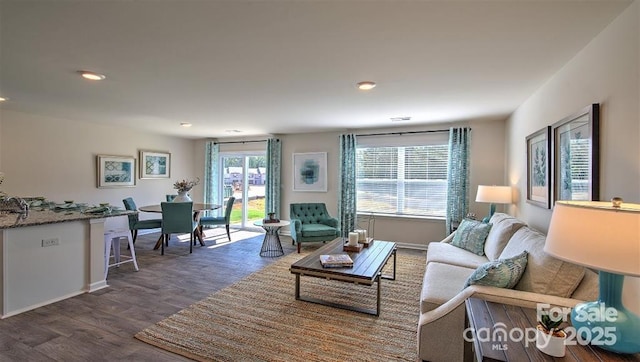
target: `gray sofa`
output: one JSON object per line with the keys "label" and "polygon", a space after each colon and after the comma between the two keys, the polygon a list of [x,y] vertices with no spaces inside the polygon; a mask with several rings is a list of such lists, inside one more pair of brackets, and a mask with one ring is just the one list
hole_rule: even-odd
{"label": "gray sofa", "polygon": [[[598,295],[598,274],[581,266],[562,261],[550,256],[543,251],[545,235],[527,226],[524,222],[503,213],[495,213],[489,221],[492,225],[484,245],[484,255],[481,256],[451,244],[455,233],[440,242],[429,243],[420,303],[420,314],[417,333],[418,353],[420,359],[426,361],[461,361],[472,356],[464,355],[465,300],[471,297],[513,305],[535,308],[537,303],[546,303],[556,306],[572,307],[585,300],[596,300]],[[465,282],[477,267],[489,261],[513,257],[525,250],[528,250],[527,265],[521,278],[513,289],[509,289],[480,285],[472,285],[463,289]]]}

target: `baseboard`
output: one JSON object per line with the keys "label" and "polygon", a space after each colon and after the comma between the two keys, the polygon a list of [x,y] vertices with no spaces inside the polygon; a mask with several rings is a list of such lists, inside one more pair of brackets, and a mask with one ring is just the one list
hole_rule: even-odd
{"label": "baseboard", "polygon": [[87,287],[87,292],[90,293],[94,292],[101,289],[108,287],[106,280],[103,280],[101,281],[89,284],[88,289]]}
{"label": "baseboard", "polygon": [[[396,242],[397,248],[408,249],[427,251],[427,245],[421,245],[409,243],[404,243]],[[143,229],[139,231],[138,235],[141,235],[155,233],[162,231],[159,229]],[[291,237],[290,229],[284,228],[279,231],[280,236],[284,236]],[[258,231],[263,229],[257,228],[247,227],[243,229],[251,231]],[[101,289],[102,287],[98,288]]]}
{"label": "baseboard", "polygon": [[406,249],[420,250],[425,251],[427,250],[427,245],[421,245],[409,243],[400,243],[396,242],[396,246],[399,248]]}
{"label": "baseboard", "polygon": [[60,301],[80,295],[85,293],[85,291],[79,291],[77,292],[73,292],[66,295],[55,298],[25,307],[13,310],[1,315],[0,318],[1,319],[7,318],[16,315],[35,309],[55,303]]}

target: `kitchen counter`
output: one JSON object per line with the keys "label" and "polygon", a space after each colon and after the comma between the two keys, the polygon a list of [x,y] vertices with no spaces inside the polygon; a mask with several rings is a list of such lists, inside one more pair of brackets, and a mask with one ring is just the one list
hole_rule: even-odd
{"label": "kitchen counter", "polygon": [[39,225],[64,222],[81,220],[96,219],[119,216],[135,213],[135,211],[115,210],[111,212],[99,213],[84,213],[78,210],[30,210],[26,215],[15,213],[0,214],[0,229],[12,228]]}
{"label": "kitchen counter", "polygon": [[0,301],[0,318],[4,318],[84,293],[89,293],[108,287],[105,277],[105,245],[104,241],[105,221],[113,217],[124,217],[136,211],[117,210],[110,212],[84,213],[79,210],[91,210],[87,208],[50,209],[46,208],[34,208],[24,215],[13,213],[4,213],[0,215]]}

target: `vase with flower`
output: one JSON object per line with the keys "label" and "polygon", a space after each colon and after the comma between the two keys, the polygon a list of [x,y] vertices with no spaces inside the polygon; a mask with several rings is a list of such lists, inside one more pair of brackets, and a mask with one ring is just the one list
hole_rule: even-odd
{"label": "vase with flower", "polygon": [[176,181],[173,186],[177,191],[178,196],[173,199],[173,202],[191,202],[192,200],[188,194],[189,191],[195,186],[199,184],[199,177],[194,180],[188,180],[184,179],[179,181]]}

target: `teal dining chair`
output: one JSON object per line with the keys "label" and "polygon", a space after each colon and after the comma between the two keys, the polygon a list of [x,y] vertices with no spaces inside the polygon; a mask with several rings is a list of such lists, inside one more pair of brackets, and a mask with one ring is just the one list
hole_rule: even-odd
{"label": "teal dining chair", "polygon": [[[162,225],[162,219],[148,219],[140,220],[137,212],[134,214],[128,214],[129,228],[132,235],[132,242],[135,243],[138,234],[138,230],[145,229],[160,229]],[[137,207],[134,201],[131,197],[129,197],[122,200],[126,210],[134,211],[138,211]]]}
{"label": "teal dining chair", "polygon": [[164,242],[162,242],[161,255],[164,255],[165,244],[167,247],[171,233],[190,233],[190,238],[189,244],[190,246],[190,253],[192,253],[194,241],[195,243],[194,232],[198,226],[198,222],[194,220],[193,206],[193,202],[161,202],[162,216],[162,231]]}
{"label": "teal dining chair", "polygon": [[168,202],[172,202],[175,198],[176,197],[179,195],[175,194],[166,194],[166,201]]}
{"label": "teal dining chair", "polygon": [[235,202],[235,197],[232,196],[227,199],[226,207],[224,212],[224,216],[214,217],[210,217],[206,216],[200,218],[199,223],[200,232],[202,235],[202,230],[203,226],[207,226],[224,225],[226,226],[226,231],[229,241],[231,241],[230,232],[230,216],[233,206]]}

